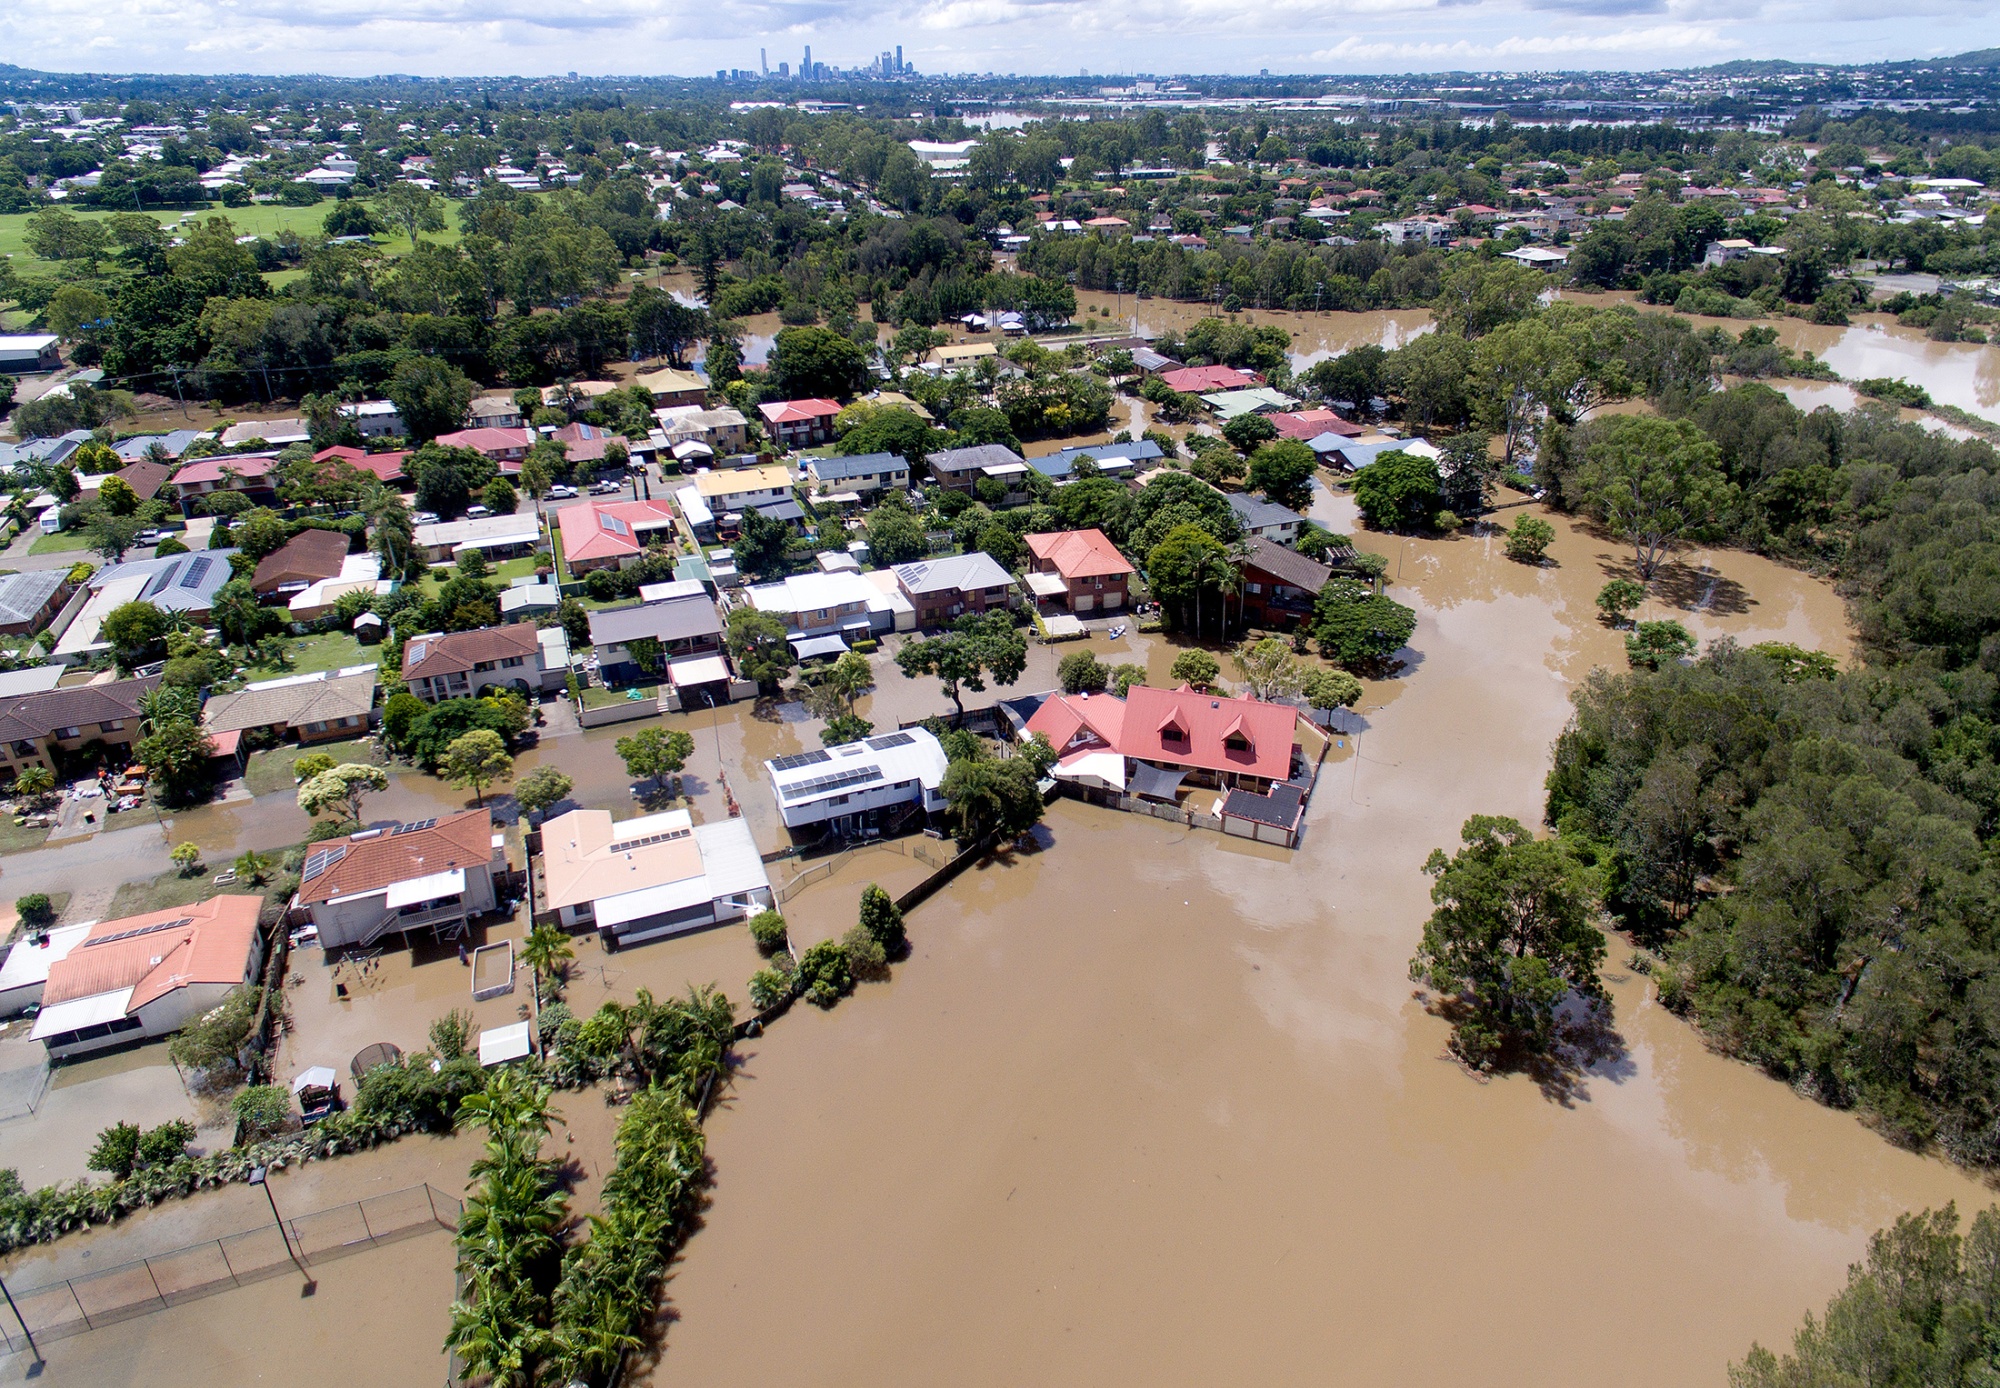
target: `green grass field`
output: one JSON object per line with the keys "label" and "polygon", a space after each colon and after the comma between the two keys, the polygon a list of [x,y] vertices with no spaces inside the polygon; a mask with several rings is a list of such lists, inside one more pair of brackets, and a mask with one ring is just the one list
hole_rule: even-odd
{"label": "green grass field", "polygon": [[91,549],[91,542],[85,530],[60,532],[53,535],[43,535],[37,538],[30,547],[29,554],[34,555],[83,551]]}
{"label": "green grass field", "polygon": [[311,635],[287,644],[288,662],[282,666],[255,665],[248,667],[253,677],[278,677],[286,675],[313,673],[373,663],[379,658],[375,651],[361,646],[354,636],[345,632],[325,632]]}

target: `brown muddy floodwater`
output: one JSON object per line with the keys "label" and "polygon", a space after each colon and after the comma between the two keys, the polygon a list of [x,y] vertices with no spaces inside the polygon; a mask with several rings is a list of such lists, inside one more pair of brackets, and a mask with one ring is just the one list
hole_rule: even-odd
{"label": "brown muddy floodwater", "polygon": [[[1608,971],[1625,1049],[1557,1097],[1518,1076],[1480,1084],[1442,1057],[1445,1028],[1415,1003],[1404,971],[1428,906],[1420,863],[1477,810],[1539,820],[1541,780],[1575,680],[1620,656],[1618,637],[1596,624],[1592,596],[1626,555],[1560,520],[1553,564],[1533,569],[1505,562],[1494,539],[1362,540],[1402,567],[1396,595],[1419,606],[1418,658],[1399,679],[1371,683],[1315,799],[1304,845],[1292,855],[1063,801],[1051,808],[1045,849],[967,875],[913,917],[914,958],[829,1014],[801,1008],[747,1048],[741,1078],[711,1124],[714,1200],[670,1287],[674,1317],[655,1383],[726,1383],[779,1364],[810,1384],[1040,1383],[1717,1384],[1753,1341],[1780,1342],[1839,1285],[1870,1231],[1915,1206],[1987,1203],[1987,1191],[1951,1166],[1894,1149],[1855,1122],[1711,1052],[1656,1002],[1615,941]],[[1824,586],[1760,559],[1721,553],[1690,556],[1658,600],[1699,632],[1847,649],[1840,606]],[[853,882],[809,890],[788,908],[797,919],[851,920]],[[1321,497],[1322,518],[1351,529],[1350,504]]]}

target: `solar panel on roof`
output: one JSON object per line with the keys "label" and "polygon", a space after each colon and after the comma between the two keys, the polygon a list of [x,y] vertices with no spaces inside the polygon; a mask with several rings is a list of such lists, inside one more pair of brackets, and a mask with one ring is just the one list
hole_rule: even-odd
{"label": "solar panel on roof", "polygon": [[401,835],[431,829],[438,823],[436,817],[423,820],[401,824],[391,831],[391,836]]}
{"label": "solar panel on roof", "polygon": [[90,939],[83,943],[87,947],[100,945],[166,930],[187,926],[193,923],[192,918],[180,918]]}
{"label": "solar panel on roof", "polygon": [[867,745],[880,751],[901,746],[913,745],[917,739],[907,732],[897,732],[867,739]]}
{"label": "solar panel on roof", "polygon": [[180,580],[180,587],[191,590],[198,588],[213,562],[212,558],[204,556],[195,558],[187,567]]}
{"label": "solar panel on roof", "polygon": [[630,529],[626,522],[616,516],[600,515],[600,521],[603,528],[620,535],[630,535]]}
{"label": "solar panel on roof", "polygon": [[830,754],[822,750],[787,756],[775,759],[770,764],[772,769],[778,771],[786,771],[809,765],[831,761]]}
{"label": "solar panel on roof", "polygon": [[883,774],[880,769],[872,766],[839,772],[814,778],[783,788],[784,797],[789,800],[804,798],[848,786],[860,785],[882,780]]}
{"label": "solar panel on roof", "polygon": [[154,575],[141,593],[141,600],[151,599],[171,584],[175,571],[172,565]]}
{"label": "solar panel on roof", "polygon": [[320,851],[309,856],[303,867],[301,877],[302,882],[309,882],[338,862],[344,857],[347,850],[344,845],[339,847]]}

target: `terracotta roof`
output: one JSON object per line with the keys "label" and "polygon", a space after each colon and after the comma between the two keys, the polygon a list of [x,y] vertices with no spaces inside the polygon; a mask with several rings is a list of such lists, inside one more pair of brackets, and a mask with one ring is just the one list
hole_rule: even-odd
{"label": "terracotta roof", "polygon": [[0,741],[36,740],[62,727],[81,726],[137,718],[139,697],[160,684],[160,676],[53,689],[29,694],[0,705]]}
{"label": "terracotta roof", "polygon": [[1258,385],[1263,381],[1260,376],[1231,367],[1216,365],[1188,367],[1162,373],[1158,378],[1171,389],[1185,394],[1203,394]]}
{"label": "terracotta roof", "polygon": [[1362,426],[1350,422],[1332,410],[1321,409],[1274,413],[1266,416],[1278,431],[1279,437],[1307,441],[1329,432],[1346,437],[1356,437],[1366,432]]}
{"label": "terracotta roof", "polygon": [[442,446],[464,447],[490,456],[502,452],[524,452],[534,443],[534,432],[526,428],[479,427],[437,436],[434,442]]}
{"label": "terracotta roof", "polygon": [[538,634],[533,627],[518,623],[499,627],[443,634],[431,633],[410,638],[404,649],[403,676],[405,680],[473,670],[477,665],[506,658],[534,656],[539,650]]}
{"label": "terracotta roof", "polygon": [[1305,556],[1276,544],[1260,536],[1252,536],[1249,542],[1247,555],[1239,564],[1239,568],[1259,570],[1288,585],[1316,595],[1334,575],[1331,569]]}
{"label": "terracotta roof", "polygon": [[255,936],[262,899],[254,895],[222,895],[193,905],[168,908],[137,916],[98,922],[68,956],[51,966],[42,1000],[44,1006],[129,988],[128,1014],[176,989],[186,985],[242,983]]}
{"label": "terracotta roof", "polygon": [[684,814],[671,813],[648,817],[662,823],[661,831],[619,841],[610,812],[580,808],[546,822],[543,827],[544,909],[551,910],[699,876],[704,870],[702,854]]}
{"label": "terracotta roof", "polygon": [[1134,567],[1101,530],[1094,529],[1030,534],[1023,537],[1027,546],[1037,559],[1047,562],[1066,579],[1097,576],[1113,576],[1137,572]]}
{"label": "terracotta roof", "polygon": [[[1296,712],[1291,706],[1200,694],[1186,687],[1172,691],[1134,685],[1127,693],[1123,732],[1118,750],[1128,756],[1169,764],[1283,779],[1289,774]],[[1226,738],[1239,734],[1249,745],[1241,750],[1226,747]],[[1168,744],[1163,735],[1170,729],[1179,728],[1185,737]]]}
{"label": "terracotta roof", "polygon": [[1124,701],[1113,695],[1075,695],[1051,694],[1025,725],[1024,734],[1039,733],[1046,737],[1059,754],[1068,754],[1078,742],[1086,746],[1100,745],[1114,750],[1118,748],[1126,713]]}
{"label": "terracotta roof", "polygon": [[252,590],[262,595],[287,582],[303,582],[308,584],[339,575],[349,551],[349,537],[341,532],[313,528],[304,530],[259,562],[252,578]]}
{"label": "terracotta roof", "polygon": [[409,456],[407,451],[372,453],[345,445],[327,448],[314,455],[315,462],[340,461],[374,476],[385,483],[404,479],[403,461]]}
{"label": "terracotta roof", "polygon": [[476,809],[422,823],[427,827],[401,825],[310,845],[298,899],[303,904],[323,903],[336,897],[377,892],[396,883],[446,871],[484,865],[493,860],[491,811]]}
{"label": "terracotta roof", "polygon": [[672,537],[673,513],[667,501],[620,501],[590,501],[560,509],[556,514],[562,537],[563,551],[570,562],[638,554],[648,541],[649,532],[664,530]]}
{"label": "terracotta roof", "polygon": [[268,477],[274,466],[274,455],[257,454],[253,455],[214,455],[184,464],[171,480],[178,488],[205,482],[214,483],[223,481],[225,471],[233,473],[245,481],[255,482]]}
{"label": "terracotta roof", "polygon": [[828,399],[816,398],[801,400],[763,403],[757,408],[769,423],[805,422],[839,414],[841,406],[836,402]]}

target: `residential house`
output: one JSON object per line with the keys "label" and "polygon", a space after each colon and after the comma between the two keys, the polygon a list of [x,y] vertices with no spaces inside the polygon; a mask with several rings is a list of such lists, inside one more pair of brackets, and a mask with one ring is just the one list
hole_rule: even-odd
{"label": "residential house", "polygon": [[495,909],[506,889],[509,872],[503,833],[496,831],[490,810],[482,808],[436,818],[373,829],[309,845],[292,909],[310,914],[323,951],[369,947],[386,937],[428,935],[440,941],[464,936],[471,919]]}
{"label": "residential house", "polygon": [[556,513],[561,535],[565,562],[573,576],[599,569],[625,568],[637,563],[649,543],[672,542],[675,526],[674,512],[666,501],[589,501],[563,508]]}
{"label": "residential house", "polygon": [[112,611],[130,601],[144,601],[166,613],[184,613],[197,621],[206,622],[218,590],[232,578],[231,558],[238,552],[232,548],[125,561],[106,566],[88,580],[89,597],[63,628],[52,656],[68,665],[110,650],[110,643],[100,639],[102,622]]}
{"label": "residential house", "polygon": [[503,473],[517,473],[521,461],[536,441],[535,431],[530,428],[504,428],[478,427],[440,435],[433,441],[442,446],[467,448],[495,461]]}
{"label": "residential house", "polygon": [[543,685],[541,648],[533,629],[516,623],[496,627],[450,633],[431,633],[410,637],[403,651],[402,676],[411,693],[428,702],[475,696],[487,685],[496,684],[523,692],[539,691]]}
{"label": "residential house", "polygon": [[1093,461],[1101,475],[1126,478],[1138,471],[1141,465],[1160,459],[1163,455],[1159,445],[1150,440],[1143,439],[1133,442],[1070,446],[1044,457],[1027,459],[1028,466],[1059,483],[1072,480],[1077,462],[1086,457]]}
{"label": "residential house", "polygon": [[1266,416],[1278,432],[1278,437],[1306,442],[1330,432],[1345,437],[1357,437],[1367,432],[1362,426],[1348,421],[1331,409],[1309,409],[1273,413]]}
{"label": "residential house", "polygon": [[1550,272],[1566,266],[1568,255],[1567,249],[1528,245],[1502,253],[1503,256],[1528,267]]}
{"label": "residential house", "polygon": [[156,455],[170,462],[178,459],[193,442],[205,434],[205,430],[181,429],[153,435],[136,435],[122,439],[111,445],[117,456],[127,464],[153,459]]}
{"label": "residential house", "polygon": [[979,615],[991,610],[1011,610],[1019,601],[1019,590],[1004,568],[982,551],[894,566],[897,584],[915,610],[917,626],[924,628],[946,627],[962,615]]}
{"label": "residential house", "polygon": [[1297,715],[1292,706],[1199,693],[1185,686],[1172,691],[1135,684],[1122,700],[1112,694],[1047,696],[1022,731],[1046,736],[1058,754],[1054,776],[1171,803],[1185,783],[1261,793],[1290,777],[1297,752],[1293,739]]}
{"label": "residential house", "polygon": [[113,475],[126,483],[142,501],[154,499],[167,483],[173,471],[171,464],[141,458],[128,464]]}
{"label": "residential house", "polygon": [[723,650],[725,625],[714,603],[704,595],[593,611],[589,615],[590,638],[599,668],[607,684],[617,685],[660,676],[667,661],[694,655],[711,655]]}
{"label": "residential house", "polygon": [[778,463],[697,473],[693,481],[693,488],[702,504],[711,514],[711,518],[730,524],[729,517],[749,507],[774,507],[793,500],[792,492],[793,480],[789,469]]}
{"label": "residential house", "polygon": [[554,615],[560,604],[560,590],[556,584],[531,578],[516,580],[501,592],[499,599],[500,617],[502,622],[536,621],[541,618]]}
{"label": "residential house", "polygon": [[[793,574],[778,582],[750,586],[744,594],[755,609],[775,614],[785,622],[788,636],[796,648],[801,641],[830,637],[847,640],[873,637],[892,630],[915,629],[914,610],[898,591],[894,600],[866,576],[850,571]],[[909,615],[903,617],[896,598]]]}
{"label": "residential house", "polygon": [[45,630],[75,589],[66,569],[25,572],[0,576],[0,634],[22,635]]}
{"label": "residential house", "polygon": [[248,684],[241,691],[211,696],[203,711],[203,728],[212,735],[260,733],[275,741],[290,737],[303,744],[364,736],[374,721],[379,669],[377,665],[363,665]]}
{"label": "residential house", "polygon": [[938,738],[920,726],[847,744],[773,759],[764,763],[783,824],[795,832],[850,834],[916,813],[936,813],[947,804],[940,790],[948,762]]}
{"label": "residential house", "polygon": [[197,514],[197,504],[211,494],[222,491],[238,491],[255,504],[273,504],[276,500],[274,477],[275,453],[213,455],[186,463],[171,479],[170,485],[185,517]]}
{"label": "residential house", "polygon": [[340,414],[353,423],[358,433],[365,439],[402,436],[408,432],[397,406],[388,399],[345,404],[340,407]]}
{"label": "residential house", "polygon": [[733,817],[696,826],[687,810],[676,810],[615,822],[605,810],[576,809],[545,822],[541,830],[544,896],[539,909],[555,912],[559,924],[571,930],[595,928],[610,949],[746,918],[773,905],[771,884],[747,820]]}
{"label": "residential house", "polygon": [[806,448],[829,442],[833,439],[833,425],[841,407],[836,401],[820,398],[801,400],[761,403],[758,409],[774,439],[784,448]]}
{"label": "residential house", "polygon": [[1001,444],[991,443],[940,451],[927,455],[926,462],[937,486],[974,495],[977,482],[983,477],[991,477],[1012,492],[1017,491],[1029,465],[1019,454]]}
{"label": "residential house", "polygon": [[806,473],[818,494],[827,495],[847,493],[868,494],[889,489],[905,490],[909,484],[908,463],[899,455],[887,451],[846,457],[813,457],[806,461]]}
{"label": "residential house", "polygon": [[634,383],[649,391],[657,407],[702,406],[706,404],[708,381],[702,376],[693,372],[669,368],[637,376]]}
{"label": "residential house", "polygon": [[345,557],[338,573],[316,581],[290,597],[288,607],[289,618],[296,623],[311,622],[331,614],[343,597],[357,592],[370,598],[389,595],[400,585],[395,581],[381,579],[381,559],[374,553],[351,553]]}
{"label": "residential house", "polygon": [[679,446],[686,443],[701,444],[713,456],[739,455],[748,445],[748,421],[739,410],[726,406],[711,409],[698,405],[681,405],[660,408],[654,412],[666,444],[677,458],[682,456]]}
{"label": "residential house", "polygon": [[1386,453],[1401,452],[1433,460],[1441,456],[1440,451],[1423,439],[1395,437],[1376,433],[1354,438],[1325,434],[1309,442],[1324,466],[1350,471],[1358,470]]}
{"label": "residential house", "polygon": [[63,780],[71,766],[85,764],[84,747],[99,742],[109,749],[128,749],[138,738],[140,698],[160,683],[158,675],[140,678],[40,690],[0,700],[0,767],[10,779],[29,766],[45,767]]}
{"label": "residential house", "polygon": [[349,554],[350,539],[344,532],[307,528],[259,561],[251,580],[252,590],[261,601],[288,601],[314,584],[339,575]]}
{"label": "residential house", "polygon": [[1296,544],[1307,519],[1297,512],[1264,498],[1245,493],[1229,493],[1225,498],[1244,534],[1265,539],[1277,545],[1288,547]]}
{"label": "residential house", "polygon": [[1184,367],[1163,371],[1158,378],[1168,387],[1183,394],[1200,395],[1250,388],[1263,384],[1264,378],[1260,375],[1228,366],[1213,365],[1209,366]]}
{"label": "residential house", "polygon": [[490,394],[475,398],[468,408],[467,427],[471,429],[518,429],[525,423],[518,407],[510,394]]}
{"label": "residential house", "polygon": [[263,898],[253,894],[226,894],[193,904],[95,923],[48,970],[30,1039],[43,1042],[50,1059],[65,1059],[178,1032],[218,1006],[231,991],[259,979],[266,944],[257,924]]}
{"label": "residential house", "polygon": [[1180,360],[1166,356],[1151,347],[1139,347],[1131,350],[1131,356],[1134,368],[1144,377],[1159,376],[1164,373],[1181,369],[1184,365]]}
{"label": "residential house", "polygon": [[320,451],[313,456],[315,461],[324,464],[337,462],[371,475],[387,486],[401,488],[407,481],[404,464],[409,455],[408,451],[371,452],[345,445],[336,445]]}
{"label": "residential house", "polygon": [[998,349],[993,342],[945,344],[933,348],[919,365],[933,372],[952,371],[972,367],[982,360],[999,357]]}
{"label": "residential house", "polygon": [[1270,387],[1255,387],[1207,394],[1201,397],[1202,401],[1216,416],[1219,422],[1224,423],[1248,414],[1275,414],[1294,410],[1299,401]]}
{"label": "residential house", "polygon": [[432,564],[453,562],[463,551],[477,549],[494,561],[531,555],[542,545],[541,524],[532,512],[496,515],[467,520],[423,524],[415,527],[414,540]]}
{"label": "residential house", "polygon": [[62,366],[58,337],[51,334],[0,334],[0,373],[15,376],[57,371]]}
{"label": "residential house", "polygon": [[1028,534],[1023,539],[1034,560],[1024,580],[1036,598],[1051,601],[1073,613],[1121,611],[1129,605],[1129,582],[1136,569],[1099,529]]}
{"label": "residential house", "polygon": [[1242,585],[1239,598],[1241,618],[1249,626],[1285,630],[1312,621],[1318,594],[1333,577],[1332,569],[1254,533],[1247,546],[1247,552],[1237,563]]}

